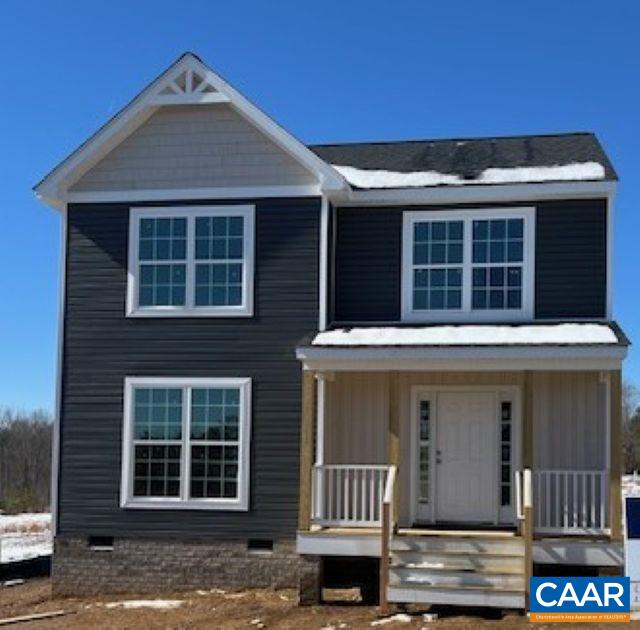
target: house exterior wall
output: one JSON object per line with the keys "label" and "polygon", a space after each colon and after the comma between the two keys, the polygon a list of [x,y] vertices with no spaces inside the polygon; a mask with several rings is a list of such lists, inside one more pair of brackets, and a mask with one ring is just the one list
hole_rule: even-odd
{"label": "house exterior wall", "polygon": [[[535,372],[533,379],[534,411],[534,460],[536,469],[601,470],[606,469],[606,385],[600,381],[598,372]],[[327,464],[385,464],[387,460],[388,392],[388,374],[376,372],[338,372],[329,384],[325,438],[325,460]],[[416,386],[488,386],[497,389],[522,385],[523,372],[399,372],[398,377],[400,413],[400,520],[402,525],[410,525],[411,499],[409,495],[411,450],[416,439],[412,432],[411,413],[412,388]]]}
{"label": "house exterior wall", "polygon": [[[535,265],[535,318],[542,319],[602,318],[606,316],[607,235],[606,199],[593,199],[514,204],[508,204],[504,207],[536,206]],[[396,322],[401,320],[401,288],[402,214],[407,208],[343,208],[337,208],[335,224],[335,273],[333,319],[336,323]],[[410,207],[411,210],[427,210],[477,209],[483,206],[477,204],[472,206],[448,206]]]}
{"label": "house exterior wall", "polygon": [[266,137],[227,104],[166,106],[158,110],[140,127],[83,176],[70,190],[75,191],[110,191],[144,189],[180,189],[204,187],[230,187],[276,185],[302,185],[316,183],[315,178],[287,153]]}
{"label": "house exterior wall", "polygon": [[[296,530],[299,480],[300,366],[293,353],[298,341],[318,324],[318,253],[319,199],[237,200],[256,205],[255,316],[247,318],[126,318],[125,314],[129,204],[71,205],[68,210],[68,234],[62,383],[61,444],[58,525],[58,536],[201,537],[219,541],[254,538],[293,539]],[[120,509],[120,491],[124,380],[126,376],[201,377],[252,377],[252,425],[249,508],[248,512]]]}

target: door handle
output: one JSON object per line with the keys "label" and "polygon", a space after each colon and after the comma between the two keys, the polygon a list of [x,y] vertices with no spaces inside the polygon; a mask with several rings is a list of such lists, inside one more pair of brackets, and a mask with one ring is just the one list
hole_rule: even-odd
{"label": "door handle", "polygon": [[441,464],[442,462],[443,461],[439,458],[437,459],[436,460],[436,464]]}

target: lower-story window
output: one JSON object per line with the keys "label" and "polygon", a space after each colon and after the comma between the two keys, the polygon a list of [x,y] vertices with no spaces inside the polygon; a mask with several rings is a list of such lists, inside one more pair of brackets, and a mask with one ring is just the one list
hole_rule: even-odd
{"label": "lower-story window", "polygon": [[251,381],[247,378],[158,378],[130,377],[125,382],[124,438],[123,449],[121,503],[123,507],[148,507],[198,509],[224,509],[247,510],[248,504]]}

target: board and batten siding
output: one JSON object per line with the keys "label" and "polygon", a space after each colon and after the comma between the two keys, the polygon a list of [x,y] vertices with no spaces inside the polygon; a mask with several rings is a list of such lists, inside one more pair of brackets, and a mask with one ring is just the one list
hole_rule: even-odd
{"label": "board and batten siding", "polygon": [[195,187],[228,187],[280,185],[302,185],[316,183],[315,177],[288,154],[241,116],[229,104],[165,106],[157,111],[142,125],[85,174],[70,190],[75,191],[114,191],[144,189],[183,189]]}
{"label": "board and batten siding", "polygon": [[[598,372],[536,372],[533,376],[534,418],[534,464],[536,469],[584,470],[602,470],[606,468],[606,385],[600,382]],[[327,464],[387,464],[388,388],[388,374],[381,372],[345,372],[335,374],[334,379],[328,382],[325,433],[325,460]],[[400,517],[402,525],[410,526],[410,472],[411,450],[417,439],[412,433],[412,388],[416,386],[470,387],[488,386],[498,391],[502,388],[522,386],[523,372],[398,372],[400,416]]]}
{"label": "board and batten siding", "polygon": [[[542,319],[602,318],[606,316],[607,236],[605,199],[544,202],[521,204],[536,207],[536,241],[535,318]],[[333,294],[332,318],[335,323],[398,322],[401,318],[401,290],[402,208],[342,208],[336,210],[334,245],[335,275]],[[482,205],[468,206],[447,206],[411,207],[410,210],[450,210],[479,209]],[[519,204],[511,203],[504,207],[515,207]]]}
{"label": "board and batten siding", "polygon": [[[68,213],[68,245],[64,353],[62,387],[61,450],[59,509],[59,534],[127,536],[194,536],[220,539],[260,537],[267,538],[294,537],[297,523],[300,404],[300,365],[294,353],[297,342],[318,324],[318,259],[319,199],[238,200],[256,205],[256,245],[255,316],[247,318],[125,318],[129,207],[125,204],[70,205]],[[250,487],[250,504],[248,512],[120,509],[120,492],[124,378],[128,376],[199,377],[252,377],[252,425]],[[171,205],[189,205],[181,201]]]}

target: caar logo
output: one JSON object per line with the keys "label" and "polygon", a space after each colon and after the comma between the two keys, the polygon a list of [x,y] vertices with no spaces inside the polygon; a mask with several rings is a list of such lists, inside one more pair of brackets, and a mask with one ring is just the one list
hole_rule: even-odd
{"label": "caar logo", "polygon": [[630,620],[630,583],[628,577],[558,577],[554,578],[532,577],[530,581],[530,603],[531,621],[546,622],[610,621],[617,622]]}

